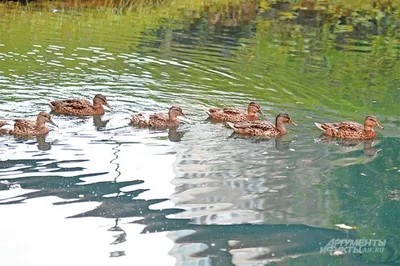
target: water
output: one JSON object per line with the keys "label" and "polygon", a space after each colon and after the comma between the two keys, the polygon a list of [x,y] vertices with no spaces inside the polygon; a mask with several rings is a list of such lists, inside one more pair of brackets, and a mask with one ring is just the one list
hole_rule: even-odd
{"label": "water", "polygon": [[[0,137],[0,263],[4,265],[255,265],[399,265],[399,230],[400,143],[399,134],[399,45],[395,17],[386,13],[377,24],[359,17],[352,22],[336,24],[329,14],[318,11],[299,11],[294,15],[291,4],[273,4],[262,12],[253,0],[240,5],[233,1],[232,5],[209,8],[200,4],[160,3],[154,6],[129,9],[72,6],[56,2],[18,7],[12,4],[0,4],[0,119],[33,118],[41,111],[49,111],[48,102],[55,99],[74,98],[91,99],[97,93],[104,93],[113,109],[100,117],[79,118],[52,115],[57,126],[44,138],[23,139],[7,136]],[[288,112],[299,127],[288,126],[288,134],[276,140],[264,140],[238,137],[221,124],[213,124],[206,120],[204,109],[214,106],[245,106],[253,99],[261,105],[269,120],[282,111]],[[385,128],[373,143],[323,142],[313,122],[349,120],[361,122],[366,114],[374,114]],[[188,118],[177,131],[151,131],[128,126],[130,114],[140,111],[167,111],[172,104],[181,106]],[[339,256],[319,253],[331,239],[385,239],[384,250]],[[356,225],[356,230],[338,230],[334,224]]]}

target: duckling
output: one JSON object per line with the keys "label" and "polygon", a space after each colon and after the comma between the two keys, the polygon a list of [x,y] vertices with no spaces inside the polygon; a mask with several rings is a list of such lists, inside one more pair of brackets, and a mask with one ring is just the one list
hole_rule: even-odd
{"label": "duckling", "polygon": [[5,129],[1,128],[0,130],[0,134],[8,134],[20,136],[37,136],[44,135],[48,134],[49,130],[45,123],[49,123],[55,126],[57,126],[51,119],[50,114],[45,112],[40,112],[37,117],[36,121],[19,119],[15,120],[14,121],[14,128],[12,129]]}
{"label": "duckling", "polygon": [[105,96],[101,94],[96,94],[94,98],[92,103],[84,99],[75,99],[63,100],[53,101],[49,103],[49,105],[54,113],[61,114],[81,116],[103,115],[105,112],[103,105],[111,109],[107,101]]}
{"label": "duckling", "polygon": [[231,107],[223,108],[212,108],[206,111],[211,119],[216,122],[233,122],[250,121],[259,120],[257,113],[264,115],[259,104],[254,102],[250,102],[248,106],[247,112],[243,109],[235,108]]}
{"label": "duckling", "polygon": [[321,124],[317,123],[314,124],[321,130],[322,130],[324,135],[338,138],[349,139],[357,139],[361,140],[372,139],[376,138],[376,133],[373,128],[375,126],[382,130],[383,128],[377,121],[376,116],[370,115],[365,118],[364,122],[364,126],[358,123],[354,122],[325,123]]}
{"label": "duckling", "polygon": [[252,136],[269,137],[277,137],[286,134],[286,129],[284,124],[290,124],[294,126],[297,126],[291,119],[287,113],[280,113],[275,120],[275,124],[269,121],[262,120],[254,121],[249,121],[233,123],[231,122],[227,122],[225,123],[237,133],[244,135]]}
{"label": "duckling", "polygon": [[172,106],[169,110],[168,115],[161,113],[155,113],[151,115],[150,114],[149,120],[146,120],[145,115],[142,113],[137,114],[132,116],[131,120],[131,124],[141,127],[149,127],[162,129],[165,128],[169,128],[178,127],[180,123],[180,122],[177,117],[180,116],[184,116],[183,112],[181,108],[176,106]]}

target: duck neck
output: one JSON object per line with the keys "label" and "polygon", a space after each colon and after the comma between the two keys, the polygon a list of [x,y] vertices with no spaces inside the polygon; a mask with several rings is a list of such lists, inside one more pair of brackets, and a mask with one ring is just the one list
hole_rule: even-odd
{"label": "duck neck", "polygon": [[248,109],[248,116],[251,117],[258,117],[257,113],[253,111],[250,109]]}
{"label": "duck neck", "polygon": [[36,122],[36,128],[37,130],[41,130],[46,129],[46,127],[45,122],[44,122],[39,119],[37,119]]}
{"label": "duck neck", "polygon": [[169,120],[175,122],[179,122],[179,121],[176,115],[175,114],[171,114],[170,112],[169,116]]}
{"label": "duck neck", "polygon": [[93,105],[94,109],[100,110],[104,110],[103,106],[101,106],[103,105],[99,103],[95,103],[95,101]]}
{"label": "duck neck", "polygon": [[371,137],[371,138],[376,136],[376,134],[372,126],[366,125],[364,125],[364,135],[367,137]]}
{"label": "duck neck", "polygon": [[281,134],[285,134],[286,133],[286,129],[283,122],[278,118],[277,118],[275,122],[275,126],[276,128]]}

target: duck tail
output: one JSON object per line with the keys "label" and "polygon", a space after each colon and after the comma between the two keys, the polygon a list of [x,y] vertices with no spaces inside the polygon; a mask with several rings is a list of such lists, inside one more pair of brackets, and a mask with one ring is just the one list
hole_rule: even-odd
{"label": "duck tail", "polygon": [[54,110],[55,106],[54,104],[53,106],[53,102],[49,102],[48,105],[50,106],[51,110]]}
{"label": "duck tail", "polygon": [[321,130],[321,131],[325,131],[325,130],[322,126],[322,124],[314,122],[315,126]]}
{"label": "duck tail", "polygon": [[9,129],[0,128],[0,135],[6,134],[10,134],[11,130]]}
{"label": "duck tail", "polygon": [[225,122],[225,124],[236,132],[237,132],[237,127],[236,129],[233,122]]}
{"label": "duck tail", "polygon": [[148,122],[144,116],[143,112],[138,114],[135,114],[131,116],[130,120],[130,124],[132,125],[141,126],[139,127],[144,127],[148,126]]}
{"label": "duck tail", "polygon": [[138,115],[132,115],[129,119],[131,124],[136,125],[138,124],[140,120],[139,121]]}

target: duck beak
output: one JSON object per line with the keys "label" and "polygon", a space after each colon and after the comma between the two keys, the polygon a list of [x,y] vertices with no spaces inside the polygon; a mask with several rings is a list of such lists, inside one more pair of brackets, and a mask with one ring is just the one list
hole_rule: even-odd
{"label": "duck beak", "polygon": [[264,116],[264,114],[262,110],[260,109],[259,108],[258,113],[263,116]]}
{"label": "duck beak", "polygon": [[110,110],[112,110],[111,106],[106,102],[105,101],[104,106],[105,106]]}
{"label": "duck beak", "polygon": [[58,127],[50,118],[48,122],[53,125],[53,126]]}
{"label": "duck beak", "polygon": [[381,130],[385,129],[377,122],[376,123],[376,127],[380,129]]}
{"label": "duck beak", "polygon": [[290,119],[288,123],[294,126],[296,126],[298,125],[291,120]]}

